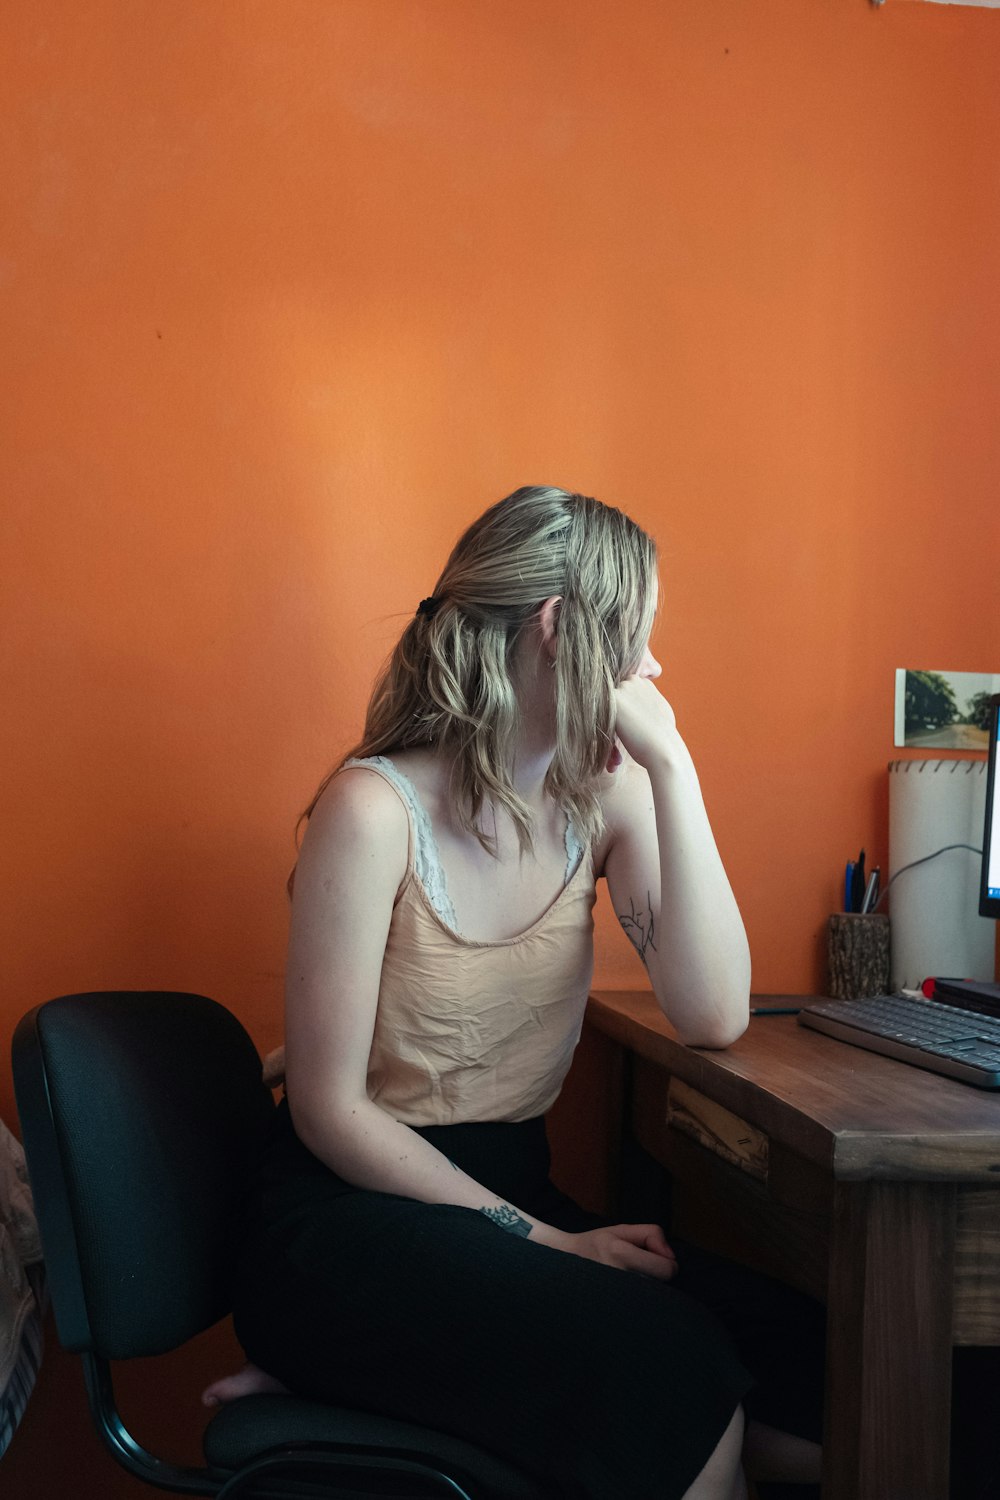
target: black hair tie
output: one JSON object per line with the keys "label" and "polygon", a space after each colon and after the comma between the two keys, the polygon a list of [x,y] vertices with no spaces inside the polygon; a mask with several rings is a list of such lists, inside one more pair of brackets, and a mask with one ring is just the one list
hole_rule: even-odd
{"label": "black hair tie", "polygon": [[433,595],[421,600],[416,611],[417,615],[427,618],[432,618],[436,613],[442,602],[440,597]]}

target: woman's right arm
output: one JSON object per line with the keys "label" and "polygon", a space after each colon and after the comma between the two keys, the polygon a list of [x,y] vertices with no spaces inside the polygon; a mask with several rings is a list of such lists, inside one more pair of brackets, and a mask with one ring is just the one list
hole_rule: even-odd
{"label": "woman's right arm", "polygon": [[407,815],[396,794],[379,776],[354,768],[334,777],[310,818],[296,870],[286,982],[286,1087],[295,1130],[308,1149],[348,1182],[367,1189],[401,1195],[429,1203],[455,1204],[477,1210],[511,1231],[554,1246],[655,1275],[673,1274],[661,1233],[652,1226],[625,1226],[618,1232],[599,1230],[594,1244],[591,1235],[567,1235],[536,1220],[478,1184],[416,1132],[397,1121],[367,1097],[366,1080],[377,1009],[381,970],[395,898],[406,872],[408,836]]}
{"label": "woman's right arm", "polygon": [[[286,982],[286,1088],[296,1133],[313,1153],[352,1185],[432,1202],[459,1204],[513,1220],[514,1209],[470,1179],[413,1130],[395,1120],[367,1097],[366,1080],[377,1009],[380,977],[394,901],[406,871],[408,834],[406,813],[395,792],[373,773],[353,768],[334,778],[311,816],[296,870]],[[519,1214],[525,1236],[536,1222]]]}

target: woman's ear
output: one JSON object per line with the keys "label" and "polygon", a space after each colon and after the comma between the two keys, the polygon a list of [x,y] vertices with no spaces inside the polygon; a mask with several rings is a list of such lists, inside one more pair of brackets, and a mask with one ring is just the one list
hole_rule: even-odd
{"label": "woman's ear", "polygon": [[539,608],[538,615],[539,628],[543,647],[551,663],[554,662],[557,646],[558,625],[562,600],[561,596],[552,596],[544,601]]}

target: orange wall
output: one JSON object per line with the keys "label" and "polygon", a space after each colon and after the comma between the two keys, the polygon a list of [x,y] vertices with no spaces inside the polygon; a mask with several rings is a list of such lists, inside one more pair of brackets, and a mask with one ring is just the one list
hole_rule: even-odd
{"label": "orange wall", "polygon": [[[794,991],[819,984],[822,932],[846,857],[862,843],[884,865],[894,667],[998,670],[1000,252],[1000,16],[987,10],[840,0],[216,0],[210,5],[9,0],[0,9],[0,425],[0,606],[3,1026],[51,994],[100,986],[197,988],[230,1003],[264,1048],[278,1039],[287,875],[295,815],[332,759],[356,736],[371,676],[463,525],[486,504],[523,481],[569,484],[624,506],[657,534],[663,555],[662,679],[700,766],[709,807],[750,931],[758,990]],[[18,1497],[46,1493],[38,1413],[59,1407],[50,1385],[6,1464]],[[597,977],[608,985],[637,980],[634,956],[603,914]],[[0,1109],[13,1118],[4,1061]]]}

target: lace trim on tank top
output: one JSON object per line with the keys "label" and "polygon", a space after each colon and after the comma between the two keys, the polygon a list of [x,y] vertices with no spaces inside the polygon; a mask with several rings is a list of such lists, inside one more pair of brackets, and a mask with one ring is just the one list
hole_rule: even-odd
{"label": "lace trim on tank top", "polygon": [[448,891],[439,853],[428,814],[420,801],[413,783],[387,756],[376,755],[363,759],[351,758],[345,762],[345,767],[372,765],[377,766],[394,785],[410,811],[414,835],[414,869],[435,911],[448,926],[457,931],[454,909]]}
{"label": "lace trim on tank top", "polygon": [[[377,755],[363,759],[352,758],[345,761],[345,767],[376,765],[397,789],[410,810],[414,833],[414,863],[415,871],[435,911],[444,923],[457,933],[458,928],[430,819],[411,780],[385,755]],[[582,860],[584,849],[571,822],[568,818],[564,840],[567,859],[563,886],[568,884]]]}

